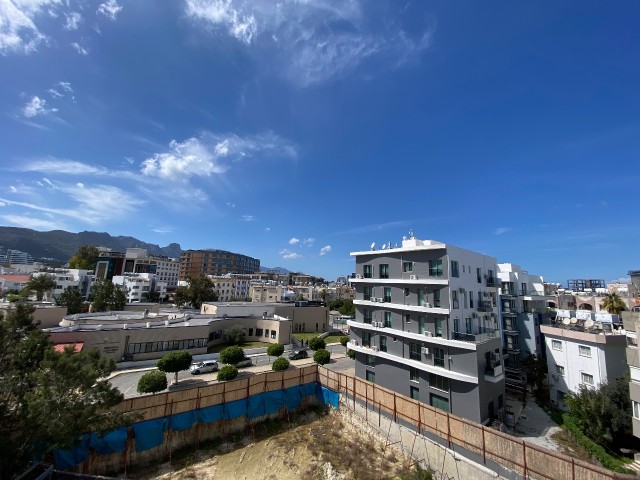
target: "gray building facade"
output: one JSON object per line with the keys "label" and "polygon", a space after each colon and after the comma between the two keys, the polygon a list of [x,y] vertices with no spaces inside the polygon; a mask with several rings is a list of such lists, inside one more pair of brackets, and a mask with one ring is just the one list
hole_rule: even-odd
{"label": "gray building facade", "polygon": [[356,291],[354,302],[356,309],[355,319],[348,322],[351,337],[349,347],[356,352],[356,376],[476,422],[487,423],[503,415],[505,386],[498,316],[496,262],[494,258],[435,241],[417,239],[411,235],[403,239],[402,247],[389,248],[350,253],[356,259],[356,275],[351,281]]}

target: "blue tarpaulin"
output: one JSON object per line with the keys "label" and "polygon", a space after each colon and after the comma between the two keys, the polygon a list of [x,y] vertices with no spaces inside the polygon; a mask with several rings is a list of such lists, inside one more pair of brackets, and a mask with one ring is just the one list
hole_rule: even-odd
{"label": "blue tarpaulin", "polygon": [[134,423],[133,427],[136,439],[136,451],[144,451],[159,446],[164,442],[165,417]]}
{"label": "blue tarpaulin", "polygon": [[311,383],[310,383],[300,386],[300,393],[303,399],[304,398],[309,396],[313,396],[317,394],[316,392],[318,384],[315,382]]}
{"label": "blue tarpaulin", "polygon": [[221,404],[203,408],[198,411],[199,419],[198,417],[198,422],[209,423],[215,422],[224,418],[224,412],[223,405]]}
{"label": "blue tarpaulin", "polygon": [[285,399],[286,399],[287,410],[292,410],[300,407],[302,398],[301,393],[301,386],[294,386],[284,390]]}
{"label": "blue tarpaulin", "polygon": [[247,400],[245,399],[229,402],[224,404],[224,419],[232,419],[246,415],[246,410]]}
{"label": "blue tarpaulin", "polygon": [[91,448],[102,455],[108,455],[113,453],[122,452],[125,450],[127,437],[127,427],[121,427],[117,429],[107,433],[102,437],[98,434],[94,432],[91,432],[90,443]]}
{"label": "blue tarpaulin", "polygon": [[265,413],[264,394],[258,394],[252,396],[248,398],[247,411],[247,417],[251,419],[263,416]]}
{"label": "blue tarpaulin", "polygon": [[318,388],[317,393],[318,397],[324,404],[328,404],[332,406],[337,409],[339,408],[339,394],[329,389],[318,384]]}
{"label": "blue tarpaulin", "polygon": [[190,429],[197,420],[197,409],[177,414],[173,414],[171,418],[171,429],[175,431],[181,431]]}
{"label": "blue tarpaulin", "polygon": [[264,400],[264,404],[265,414],[269,414],[276,413],[285,405],[286,399],[283,390],[278,390],[276,391],[266,392],[262,394]]}
{"label": "blue tarpaulin", "polygon": [[89,435],[83,434],[79,443],[73,448],[66,450],[58,449],[60,450],[54,450],[54,464],[57,469],[69,469],[85,461],[88,457],[88,445]]}

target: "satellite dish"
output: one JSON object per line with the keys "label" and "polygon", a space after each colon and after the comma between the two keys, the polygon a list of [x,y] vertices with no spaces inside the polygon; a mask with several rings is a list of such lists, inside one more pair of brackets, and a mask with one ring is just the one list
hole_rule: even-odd
{"label": "satellite dish", "polygon": [[589,319],[585,321],[584,327],[589,329],[593,327],[595,322],[594,321]]}
{"label": "satellite dish", "polygon": [[375,242],[372,242],[370,248],[372,249],[370,250],[375,250],[376,244]]}
{"label": "satellite dish", "polygon": [[384,243],[381,247],[381,250],[385,250],[387,247],[386,243],[385,245]]}
{"label": "satellite dish", "polygon": [[565,325],[569,325],[570,323],[570,319],[568,318],[564,318],[562,321],[563,324]]}
{"label": "satellite dish", "polygon": [[572,324],[576,324],[577,323],[577,319],[576,317],[572,317],[570,320],[571,325]]}

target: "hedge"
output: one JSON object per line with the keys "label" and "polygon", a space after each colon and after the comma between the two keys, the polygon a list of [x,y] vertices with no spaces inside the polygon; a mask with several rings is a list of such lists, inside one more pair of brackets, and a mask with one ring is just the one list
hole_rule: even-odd
{"label": "hedge", "polygon": [[217,381],[227,381],[232,380],[236,378],[238,374],[238,368],[233,365],[226,365],[219,370],[217,377]]}
{"label": "hedge", "polygon": [[275,371],[280,371],[288,369],[290,365],[290,361],[285,358],[278,358],[273,362],[272,366],[272,370]]}

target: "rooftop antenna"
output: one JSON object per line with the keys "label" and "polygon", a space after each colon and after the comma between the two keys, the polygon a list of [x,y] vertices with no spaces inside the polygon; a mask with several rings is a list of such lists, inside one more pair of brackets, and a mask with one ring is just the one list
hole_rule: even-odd
{"label": "rooftop antenna", "polygon": [[391,249],[391,242],[388,242],[387,244],[387,248],[390,249]]}
{"label": "rooftop antenna", "polygon": [[409,233],[409,238],[411,239],[415,238],[412,228],[411,230],[410,228]]}

